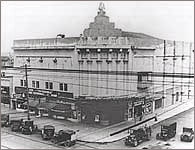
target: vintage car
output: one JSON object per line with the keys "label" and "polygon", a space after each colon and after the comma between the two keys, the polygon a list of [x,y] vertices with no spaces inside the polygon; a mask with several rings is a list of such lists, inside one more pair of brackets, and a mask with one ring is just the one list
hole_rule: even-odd
{"label": "vintage car", "polygon": [[55,131],[55,127],[51,125],[45,125],[43,128],[41,133],[42,139],[47,140],[49,140],[53,138]]}
{"label": "vintage car", "polygon": [[128,145],[136,147],[137,146],[141,143],[145,141],[146,141],[150,140],[151,136],[151,128],[150,126],[148,127],[143,127],[136,130],[131,129],[130,131],[130,135],[129,136],[125,138],[125,145]]}
{"label": "vintage car", "polygon": [[8,127],[10,123],[9,122],[9,114],[1,114],[1,127]]}
{"label": "vintage car", "polygon": [[175,137],[176,133],[177,123],[175,122],[171,124],[167,126],[168,125],[161,125],[161,132],[159,133],[157,133],[156,138],[157,140],[161,140],[166,141],[174,137]]}
{"label": "vintage car", "polygon": [[26,120],[22,122],[24,123],[23,124],[21,130],[23,135],[24,134],[32,134],[36,132],[38,128],[37,125],[34,125],[34,121],[32,120]]}
{"label": "vintage car", "polygon": [[16,120],[12,120],[10,121],[11,127],[11,131],[17,132],[21,132],[22,127],[23,119],[18,119]]}
{"label": "vintage car", "polygon": [[52,142],[59,145],[68,146],[68,147],[72,146],[76,144],[76,131],[70,130],[61,130],[56,134],[55,134],[51,141]]}
{"label": "vintage car", "polygon": [[180,140],[186,142],[192,142],[192,141],[194,137],[194,132],[192,128],[188,128],[184,127],[183,130],[183,132],[180,137]]}

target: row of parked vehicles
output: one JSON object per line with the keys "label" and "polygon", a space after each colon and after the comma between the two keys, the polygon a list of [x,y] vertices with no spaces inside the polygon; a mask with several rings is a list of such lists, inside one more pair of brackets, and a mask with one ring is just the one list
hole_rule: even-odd
{"label": "row of parked vehicles", "polygon": [[[55,127],[51,125],[45,125],[42,129],[38,129],[37,125],[34,125],[34,121],[32,120],[26,120],[20,119],[14,120],[10,120],[8,114],[1,114],[1,126],[4,127],[11,127],[11,131],[20,132],[23,134],[32,134],[36,133],[41,134],[43,140],[50,140],[55,144],[66,146],[71,147],[69,146],[75,145],[77,138],[76,140],[76,135],[78,131],[68,130],[61,130],[56,133],[55,131]],[[151,127],[149,126],[145,126],[138,129],[130,129],[130,134],[125,139],[125,145],[128,145],[136,147],[137,146],[141,143],[145,141],[149,141],[151,139],[152,131]],[[156,134],[156,139],[166,141],[174,137],[175,137],[176,133],[177,124],[176,122],[169,125],[161,125],[161,132]],[[194,137],[194,132],[192,128],[188,128],[184,127],[183,132],[180,136],[180,140],[183,141],[188,142],[192,142],[192,141]]]}
{"label": "row of parked vehicles", "polygon": [[[141,143],[145,141],[149,141],[150,140],[152,131],[150,125],[149,127],[145,126],[146,127],[142,127],[136,130],[132,129],[130,130],[130,134],[125,139],[125,145],[128,145],[136,147],[137,146]],[[161,132],[156,134],[156,138],[157,140],[161,140],[166,141],[174,137],[175,137],[176,133],[177,123],[175,122],[169,125],[161,125]],[[180,136],[180,140],[186,142],[192,142],[192,141],[194,137],[194,132],[192,128],[188,128],[184,127],[183,129],[183,133]]]}
{"label": "row of parked vehicles", "polygon": [[76,135],[79,130],[76,131],[72,130],[60,130],[57,132],[55,132],[55,127],[51,125],[45,125],[42,129],[38,129],[38,125],[34,125],[34,121],[32,120],[26,120],[20,119],[10,120],[8,114],[1,114],[1,127],[10,127],[12,132],[20,132],[23,134],[29,135],[32,134],[41,134],[42,139],[45,140],[51,140],[52,143],[56,144],[70,147],[76,144]]}

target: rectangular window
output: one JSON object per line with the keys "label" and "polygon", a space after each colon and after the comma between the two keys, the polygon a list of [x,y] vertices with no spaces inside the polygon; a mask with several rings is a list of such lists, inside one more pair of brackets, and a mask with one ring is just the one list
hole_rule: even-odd
{"label": "rectangular window", "polygon": [[68,89],[67,84],[64,84],[64,91],[67,91]]}
{"label": "rectangular window", "polygon": [[47,82],[45,82],[45,88],[48,89],[49,89],[49,83]]}
{"label": "rectangular window", "polygon": [[52,89],[53,89],[53,83],[51,82],[49,82],[49,88]]}
{"label": "rectangular window", "polygon": [[114,52],[113,52],[111,57],[113,58],[111,59],[117,59],[118,57],[118,53]]}
{"label": "rectangular window", "polygon": [[162,106],[162,99],[157,99],[159,100],[155,100],[155,109],[161,108]]}
{"label": "rectangular window", "polygon": [[26,80],[24,80],[24,81],[24,85],[26,88],[27,84]]}
{"label": "rectangular window", "polygon": [[152,77],[150,72],[138,72],[138,82],[142,82],[143,80],[143,82],[152,81],[152,78],[150,77]]}
{"label": "rectangular window", "polygon": [[23,86],[24,86],[23,81],[24,80],[20,80],[20,85]]}
{"label": "rectangular window", "polygon": [[98,55],[96,52],[91,52],[90,54],[90,58],[93,59],[97,59]]}
{"label": "rectangular window", "polygon": [[36,81],[36,88],[39,88],[39,81]]}
{"label": "rectangular window", "polygon": [[59,83],[59,90],[63,91],[63,83]]}
{"label": "rectangular window", "polygon": [[35,88],[35,81],[32,81],[32,87]]}
{"label": "rectangular window", "polygon": [[65,84],[62,83],[59,83],[59,90],[63,91],[67,91],[68,89],[67,84],[63,83]]}
{"label": "rectangular window", "polygon": [[101,52],[100,55],[101,59],[108,59],[108,53],[104,52]]}
{"label": "rectangular window", "polygon": [[81,55],[82,60],[83,59],[87,59],[87,55],[89,55],[85,52],[82,52]]}
{"label": "rectangular window", "polygon": [[176,92],[176,101],[180,100],[179,99],[179,92]]}
{"label": "rectangular window", "polygon": [[140,74],[138,74],[138,82],[142,82],[142,75]]}

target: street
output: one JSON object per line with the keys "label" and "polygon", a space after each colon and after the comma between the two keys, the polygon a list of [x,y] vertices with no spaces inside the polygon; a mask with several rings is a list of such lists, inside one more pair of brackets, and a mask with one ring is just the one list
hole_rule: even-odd
{"label": "street", "polygon": [[[165,148],[174,149],[193,149],[194,147],[194,141],[190,143],[182,142],[180,140],[180,136],[182,132],[182,128],[185,127],[190,127],[194,128],[194,108],[191,109],[180,114],[163,121],[158,124],[154,125],[152,129],[152,137],[150,141],[144,142],[140,144],[140,145],[135,148],[140,149],[145,148],[154,149],[167,149]],[[10,128],[2,128],[1,131],[1,148],[4,149],[10,148],[11,149],[61,149],[65,147],[59,146],[54,144],[49,141],[44,141],[41,139],[41,135],[36,134],[30,135],[24,135],[20,133],[12,132],[11,132]],[[56,130],[57,131],[63,128],[64,129],[80,129],[79,135],[83,135],[87,136],[85,132],[89,132],[90,133],[94,131],[95,130],[100,130],[100,126],[92,126],[81,124],[69,122],[70,121],[48,119],[46,118],[38,118],[32,117],[34,121],[35,119],[35,124],[37,124],[39,128],[41,128],[46,124],[51,124],[55,126]],[[95,149],[93,148],[100,149],[134,149],[134,147],[126,146],[124,144],[124,140],[120,140],[115,142],[106,144],[86,143],[82,142],[78,142],[73,146],[66,149]],[[155,138],[157,133],[160,132],[160,125],[163,124],[167,125],[174,122],[177,122],[177,132],[176,137],[175,137],[170,140],[166,142],[160,141]],[[20,113],[16,113],[18,114],[13,114],[12,113],[11,118],[21,118],[21,116],[26,116],[26,114]]]}

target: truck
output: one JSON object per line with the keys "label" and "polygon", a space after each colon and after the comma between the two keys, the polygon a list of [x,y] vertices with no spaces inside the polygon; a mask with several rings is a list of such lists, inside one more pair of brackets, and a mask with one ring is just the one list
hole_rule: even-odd
{"label": "truck", "polygon": [[41,135],[43,140],[48,140],[52,139],[55,133],[55,127],[51,125],[45,125],[41,131]]}
{"label": "truck", "polygon": [[9,114],[1,114],[1,127],[8,127],[10,125],[9,120]]}
{"label": "truck", "polygon": [[183,127],[183,132],[180,136],[180,140],[186,142],[192,142],[192,141],[194,137],[194,132],[192,128],[189,128]]}
{"label": "truck", "polygon": [[59,132],[55,134],[53,138],[52,137],[51,142],[53,142],[55,144],[66,146],[70,147],[76,144],[76,131],[70,130],[60,130]]}
{"label": "truck", "polygon": [[146,141],[150,140],[151,136],[151,129],[150,125],[149,127],[144,126],[146,127],[142,127],[136,130],[130,129],[130,135],[125,138],[125,145],[130,146],[128,145],[136,147],[137,146],[141,143],[145,141]]}
{"label": "truck", "polygon": [[161,140],[166,141],[174,137],[175,137],[176,133],[177,123],[175,122],[169,125],[161,125],[161,132],[156,134],[156,138],[157,140]]}

